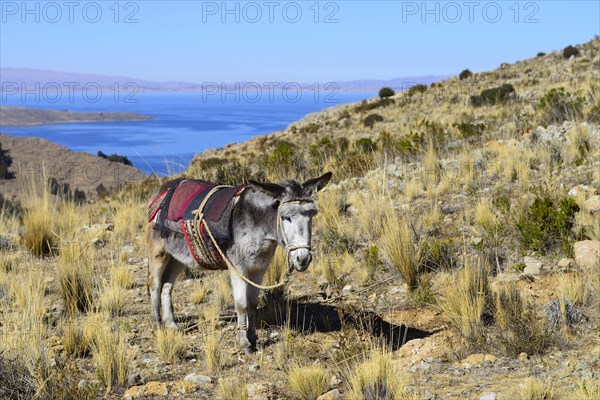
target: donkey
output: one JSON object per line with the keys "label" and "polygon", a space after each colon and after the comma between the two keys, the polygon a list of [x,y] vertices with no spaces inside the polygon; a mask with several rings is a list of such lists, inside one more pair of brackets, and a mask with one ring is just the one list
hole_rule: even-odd
{"label": "donkey", "polygon": [[[237,340],[242,350],[248,355],[256,350],[256,311],[258,303],[259,289],[247,283],[240,275],[257,284],[261,283],[278,244],[286,251],[290,270],[305,271],[312,260],[311,249],[312,221],[317,212],[314,202],[314,194],[326,186],[333,174],[330,172],[301,184],[288,179],[279,184],[250,181],[248,186],[239,196],[232,210],[230,223],[231,239],[220,245],[222,253],[237,271],[229,271],[236,312],[238,329]],[[183,233],[172,231],[165,235],[154,229],[156,217],[146,225],[146,237],[148,257],[148,284],[151,300],[151,313],[153,326],[178,329],[174,319],[171,295],[176,279],[186,267],[195,270],[204,270],[190,250]],[[181,181],[165,182],[152,199]]]}

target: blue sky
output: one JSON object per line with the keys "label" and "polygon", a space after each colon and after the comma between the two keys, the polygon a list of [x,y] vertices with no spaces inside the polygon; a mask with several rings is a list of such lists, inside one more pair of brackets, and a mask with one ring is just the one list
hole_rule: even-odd
{"label": "blue sky", "polygon": [[161,81],[173,80],[195,82],[250,81],[263,82],[274,81],[321,82],[370,78],[377,79],[411,76],[452,74],[467,68],[476,71],[493,69],[503,62],[511,62],[589,40],[600,33],[600,1],[449,1],[433,2],[411,1],[258,1],[254,2],[188,1],[72,1],[0,1],[0,67],[23,67],[125,76]]}

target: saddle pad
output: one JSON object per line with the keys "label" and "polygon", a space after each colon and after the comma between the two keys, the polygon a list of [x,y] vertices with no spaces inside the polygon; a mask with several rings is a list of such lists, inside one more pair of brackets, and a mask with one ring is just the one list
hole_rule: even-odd
{"label": "saddle pad", "polygon": [[178,185],[173,194],[168,205],[166,219],[177,222],[183,219],[192,219],[193,216],[189,210],[194,206],[190,203],[196,203],[195,208],[196,210],[206,195],[215,185],[199,180],[187,180]]}

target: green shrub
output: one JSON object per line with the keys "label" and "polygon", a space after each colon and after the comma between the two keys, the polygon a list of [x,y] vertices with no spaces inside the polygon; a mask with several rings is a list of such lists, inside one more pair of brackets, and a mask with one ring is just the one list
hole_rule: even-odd
{"label": "green shrub", "polygon": [[14,178],[14,173],[10,172],[9,168],[12,164],[12,157],[9,155],[8,150],[3,149],[0,142],[0,179],[9,179]]}
{"label": "green shrub", "polygon": [[359,152],[364,153],[370,153],[374,152],[377,148],[377,145],[375,141],[374,141],[370,138],[361,138],[355,142],[355,146]]}
{"label": "green shrub", "polygon": [[546,53],[542,52],[538,52],[540,53],[537,53],[536,57],[542,57],[546,55]]}
{"label": "green shrub", "polygon": [[422,94],[423,93],[427,90],[427,86],[423,84],[417,84],[417,85],[410,87],[408,91],[408,96],[412,97],[413,95],[418,93]]}
{"label": "green shrub", "polygon": [[467,79],[473,75],[473,73],[468,69],[464,69],[459,75],[459,79],[462,80]]}
{"label": "green shrub", "polygon": [[576,202],[570,197],[566,197],[557,205],[549,196],[542,198],[536,198],[525,214],[519,220],[516,225],[519,232],[521,242],[526,249],[537,251],[544,255],[554,250],[559,246],[564,253],[568,255],[572,254],[571,243],[575,237],[572,231],[574,224],[574,219],[575,215],[580,209]]}
{"label": "green shrub", "polygon": [[363,100],[360,105],[356,106],[356,111],[362,113],[376,109],[386,107],[395,103],[394,99],[387,98],[383,98],[372,102],[368,102],[367,100]]}
{"label": "green shrub", "polygon": [[383,99],[391,97],[395,95],[395,91],[392,89],[388,87],[384,87],[380,89],[378,94],[379,94],[380,99]]}
{"label": "green shrub", "polygon": [[576,56],[575,57],[579,56],[580,53],[578,49],[575,47],[571,45],[569,45],[563,49],[563,58],[568,59],[572,56]]}
{"label": "green shrub", "polygon": [[562,87],[554,88],[547,92],[540,100],[538,104],[538,109],[540,113],[541,122],[544,124],[550,124],[555,123],[560,124],[567,120],[573,120],[582,115],[583,99],[580,97],[576,97],[567,91]]}
{"label": "green shrub", "polygon": [[486,127],[484,123],[474,123],[462,122],[453,124],[459,131],[462,137],[466,139],[473,137],[478,137],[482,135]]}
{"label": "green shrub", "polygon": [[302,134],[313,134],[318,132],[320,128],[320,125],[316,123],[309,123],[309,124],[302,126],[298,131]]}
{"label": "green shrub", "polygon": [[471,102],[472,106],[477,107],[485,105],[489,105],[491,106],[504,103],[509,100],[511,96],[515,91],[514,87],[510,84],[503,84],[501,86],[484,90],[483,90],[479,96],[471,96]]}
{"label": "green shrub", "polygon": [[101,158],[108,159],[109,161],[116,162],[131,166],[133,165],[131,161],[125,156],[116,154],[108,155],[107,155],[101,151],[98,151],[97,156]]}
{"label": "green shrub", "polygon": [[370,114],[362,121],[364,126],[370,128],[372,128],[375,124],[375,123],[384,121],[384,119],[381,115],[377,114]]}

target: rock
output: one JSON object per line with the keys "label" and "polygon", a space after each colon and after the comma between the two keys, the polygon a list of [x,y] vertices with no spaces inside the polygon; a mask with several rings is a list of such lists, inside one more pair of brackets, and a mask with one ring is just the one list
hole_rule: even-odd
{"label": "rock", "polygon": [[333,389],[318,397],[317,400],[336,400],[340,399],[341,395],[339,390],[337,389]]}
{"label": "rock", "polygon": [[141,385],[143,386],[135,386],[131,387],[124,393],[124,397],[127,398],[134,398],[144,396],[146,387],[146,386]]}
{"label": "rock", "polygon": [[528,354],[524,352],[523,352],[519,354],[518,357],[520,360],[524,360],[523,361],[528,359]]}
{"label": "rock", "polygon": [[257,364],[253,364],[249,366],[248,370],[251,372],[255,372],[259,370],[260,368],[261,367]]}
{"label": "rock", "polygon": [[353,285],[347,285],[343,287],[342,291],[342,295],[347,295],[353,292],[354,290],[352,286]]}
{"label": "rock", "polygon": [[592,188],[591,188],[587,185],[577,185],[570,189],[567,195],[572,196],[576,196],[579,194],[583,192],[587,192],[592,193],[596,190]]}
{"label": "rock", "polygon": [[342,382],[340,378],[335,375],[333,375],[330,380],[329,384],[331,388],[335,388],[339,386]]}
{"label": "rock", "polygon": [[129,374],[127,380],[128,386],[135,386],[144,383],[141,376],[140,376],[139,372],[133,372]]}
{"label": "rock", "polygon": [[156,381],[151,381],[153,382],[149,382],[145,385],[146,387],[145,394],[149,396],[166,396],[168,393],[168,389],[166,384],[165,383]]}
{"label": "rock", "polygon": [[475,237],[471,239],[472,244],[476,246],[481,244],[483,240],[481,237]]}
{"label": "rock", "polygon": [[498,359],[494,355],[488,354],[471,354],[460,362],[457,366],[460,366],[464,368],[470,368],[473,366],[481,364],[485,362],[494,362]]}
{"label": "rock", "polygon": [[267,394],[269,393],[269,389],[266,384],[258,383],[250,383],[246,385],[247,396],[249,400],[268,400]]}
{"label": "rock", "polygon": [[542,268],[543,266],[542,262],[532,257],[524,257],[523,261],[526,265],[525,269],[523,271],[525,275],[530,275],[534,276],[538,275],[542,272]]}
{"label": "rock", "polygon": [[584,205],[587,210],[591,213],[593,214],[600,213],[600,197],[599,195],[595,195],[586,200],[584,204]]}
{"label": "rock", "polygon": [[485,393],[480,396],[480,400],[496,400],[496,393],[492,392],[488,392],[486,393]]}
{"label": "rock", "polygon": [[192,382],[183,380],[173,382],[171,386],[171,392],[174,393],[187,394],[192,392],[195,390],[195,386]]}
{"label": "rock", "polygon": [[575,260],[574,260],[570,258],[562,258],[558,263],[558,267],[562,269],[567,269],[573,266]]}
{"label": "rock", "polygon": [[600,262],[600,241],[594,240],[584,240],[586,241],[575,242],[574,247],[575,261],[577,265],[584,267],[592,267],[598,265]]}
{"label": "rock", "polygon": [[193,373],[187,375],[183,380],[188,381],[196,385],[210,384],[212,382],[212,378],[206,376]]}

